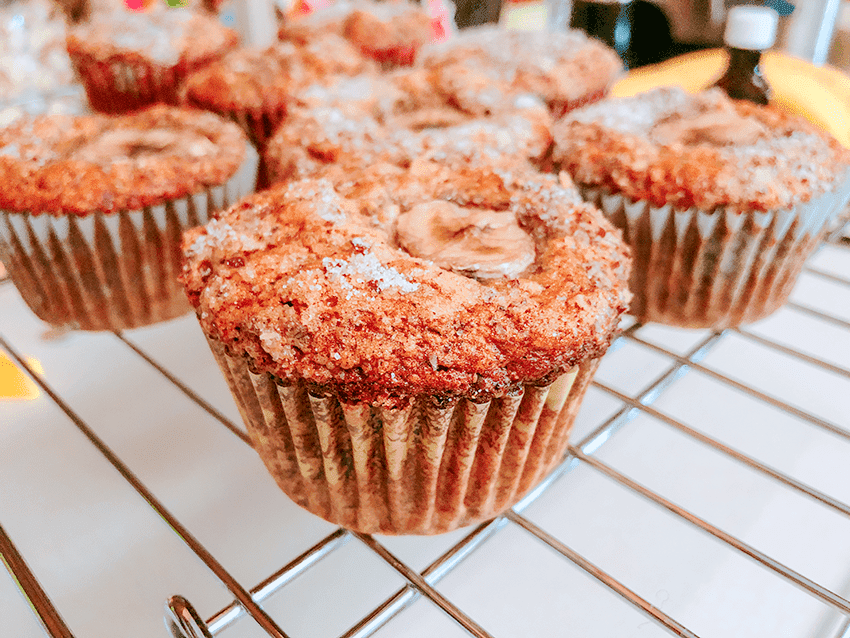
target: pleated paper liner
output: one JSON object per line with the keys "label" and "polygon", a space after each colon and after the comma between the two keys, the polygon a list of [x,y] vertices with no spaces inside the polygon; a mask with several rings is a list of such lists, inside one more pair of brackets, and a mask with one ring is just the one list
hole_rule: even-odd
{"label": "pleated paper liner", "polygon": [[515,393],[482,404],[463,399],[444,400],[428,395],[417,396],[408,409],[390,409],[361,404],[345,404],[330,396],[315,396],[302,384],[282,385],[270,373],[255,374],[245,359],[229,355],[220,341],[208,340],[234,396],[253,443],[271,475],[286,494],[305,509],[333,523],[366,533],[405,534],[436,534],[495,517],[515,504],[559,462],[566,448],[569,432],[599,359],[587,360],[548,385],[527,384]]}
{"label": "pleated paper liner", "polygon": [[105,213],[96,211],[84,216],[37,214],[0,211],[0,257],[24,300],[37,316],[50,324],[86,330],[116,330],[142,326],[177,317],[191,310],[182,287],[177,280],[182,268],[181,240],[184,231],[207,222],[215,212],[229,206],[253,191],[259,158],[252,146],[246,143],[246,157],[239,169],[225,184],[208,188],[192,195],[140,210]]}
{"label": "pleated paper liner", "polygon": [[725,328],[755,321],[768,316],[786,302],[807,258],[819,244],[828,228],[847,202],[847,189],[843,183],[840,188],[794,208],[762,212],[753,211],[740,213],[723,209],[707,212],[695,209],[679,210],[669,205],[659,208],[596,188],[581,188],[583,197],[601,208],[605,214],[623,233],[624,240],[632,250],[633,265],[630,286],[634,295],[630,312],[642,322],[652,321],[689,328]]}

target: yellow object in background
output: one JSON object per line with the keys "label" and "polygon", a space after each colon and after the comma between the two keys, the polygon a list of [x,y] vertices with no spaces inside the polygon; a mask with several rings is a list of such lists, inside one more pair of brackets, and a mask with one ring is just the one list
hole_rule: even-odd
{"label": "yellow object in background", "polygon": [[[837,68],[827,65],[819,67],[808,62],[776,51],[768,51],[763,54],[761,64],[762,72],[772,90],[771,103],[781,109],[800,115],[829,132],[846,147],[850,148],[850,77]],[[710,49],[687,54],[653,65],[633,70],[616,83],[612,90],[613,96],[630,96],[663,86],[679,86],[689,92],[697,92],[710,86],[721,76],[728,62],[728,53],[722,49]]]}
{"label": "yellow object in background", "polygon": [[[40,390],[30,377],[5,355],[0,352],[0,400],[31,400],[40,397]],[[28,359],[27,364],[40,375],[43,371],[39,362],[33,359]]]}

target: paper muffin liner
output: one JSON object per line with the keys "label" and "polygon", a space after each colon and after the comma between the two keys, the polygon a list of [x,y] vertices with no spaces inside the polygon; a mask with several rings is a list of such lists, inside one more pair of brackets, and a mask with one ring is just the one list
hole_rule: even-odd
{"label": "paper muffin liner", "polygon": [[236,401],[254,447],[281,489],[300,506],[332,523],[366,533],[403,534],[436,534],[495,517],[516,503],[558,463],[566,450],[569,432],[599,359],[587,360],[547,385],[528,384],[512,394],[483,403],[425,395],[415,397],[407,409],[391,409],[359,403],[350,404],[312,392],[302,383],[286,386],[267,373],[255,374],[246,359],[229,355],[221,342],[209,338],[210,345]]}
{"label": "paper muffin liner", "polygon": [[631,247],[633,261],[630,288],[634,295],[630,312],[642,322],[652,321],[691,328],[724,328],[758,320],[769,315],[785,303],[807,258],[819,244],[830,225],[843,209],[850,194],[850,179],[844,179],[836,189],[793,208],[763,212],[737,212],[721,208],[709,213],[696,209],[680,210],[669,205],[658,207],[598,188],[580,187],[584,199],[598,205],[610,220],[623,231],[623,239]]}
{"label": "paper muffin liner", "polygon": [[182,81],[197,65],[190,65],[185,59],[172,66],[164,66],[152,63],[139,56],[115,56],[105,61],[78,51],[69,51],[70,58],[84,87],[90,104],[93,110],[110,114],[118,114],[138,110],[146,106],[158,103],[177,105],[179,101],[179,88]]}
{"label": "paper muffin liner", "polygon": [[177,279],[182,269],[182,233],[193,227],[207,223],[213,214],[252,192],[256,177],[258,157],[252,146],[246,143],[246,157],[239,168],[225,184],[207,188],[192,195],[139,210],[105,213],[98,211],[85,215],[54,216],[46,212],[38,214],[0,211],[0,256],[23,299],[38,317],[53,325],[88,330],[115,330],[137,327],[177,317],[191,310],[182,287]]}

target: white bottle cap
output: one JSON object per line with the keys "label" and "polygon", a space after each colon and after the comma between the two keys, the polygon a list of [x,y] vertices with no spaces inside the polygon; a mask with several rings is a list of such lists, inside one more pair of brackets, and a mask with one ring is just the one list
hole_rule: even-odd
{"label": "white bottle cap", "polygon": [[777,32],[779,15],[774,9],[763,6],[752,6],[741,5],[733,7],[729,10],[725,28],[724,39],[725,44],[729,47],[747,50],[766,50],[773,46]]}

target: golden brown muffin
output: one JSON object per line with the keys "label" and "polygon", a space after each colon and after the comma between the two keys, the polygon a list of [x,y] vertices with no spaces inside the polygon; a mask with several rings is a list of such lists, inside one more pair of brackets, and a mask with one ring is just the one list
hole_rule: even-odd
{"label": "golden brown muffin", "polygon": [[631,283],[635,298],[632,311],[643,321],[657,321],[691,327],[723,327],[756,320],[771,313],[785,302],[806,257],[815,249],[831,218],[839,212],[847,197],[850,155],[835,139],[797,116],[729,98],[718,89],[691,96],[680,89],[660,89],[632,98],[610,99],[572,113],[557,126],[553,162],[571,175],[589,199],[601,204],[632,246],[636,261]]}
{"label": "golden brown muffin", "polygon": [[109,12],[96,12],[87,20],[69,27],[67,38],[68,53],[85,87],[92,108],[103,113],[124,113],[155,103],[177,104],[179,84],[188,73],[219,57],[239,44],[236,32],[223,26],[216,18],[203,12],[180,8],[166,8],[156,4],[150,11],[138,12],[117,9]]}
{"label": "golden brown muffin", "polygon": [[570,183],[530,171],[475,168],[416,160],[408,170],[385,164],[354,172],[335,190],[328,180],[304,180],[248,198],[202,228],[186,233],[184,287],[239,405],[255,446],[278,483],[296,502],[331,521],[366,532],[436,533],[494,516],[516,502],[556,463],[565,449],[569,428],[599,357],[605,352],[627,303],[628,256],[619,236],[594,207],[583,203]]}
{"label": "golden brown muffin", "polygon": [[472,114],[485,114],[504,109],[506,103],[518,95],[528,94],[536,96],[547,104],[555,117],[559,117],[569,110],[605,97],[612,83],[623,73],[622,63],[614,51],[598,41],[590,39],[580,31],[559,32],[506,30],[489,25],[464,30],[452,39],[425,47],[417,58],[416,67],[429,70],[432,89],[458,108]]}
{"label": "golden brown muffin", "polygon": [[343,36],[366,55],[388,68],[412,65],[418,50],[434,38],[429,15],[419,6],[404,0],[400,2],[374,2],[370,0],[340,0],[307,16],[290,20],[281,27],[279,34],[280,39],[293,41],[302,44],[319,41],[330,33]]}
{"label": "golden brown muffin", "polygon": [[550,115],[544,105],[530,96],[517,97],[510,108],[489,116],[472,116],[449,105],[430,100],[418,105],[400,83],[374,83],[370,96],[379,95],[383,98],[343,101],[338,96],[355,87],[353,82],[339,82],[334,91],[312,92],[313,100],[304,100],[311,107],[294,109],[269,141],[265,157],[272,183],[323,174],[329,169],[345,177],[346,171],[377,163],[389,163],[405,167],[415,158],[424,154],[436,159],[462,159],[473,164],[484,162],[508,164],[541,163],[547,156],[552,144]]}
{"label": "golden brown muffin", "polygon": [[236,49],[222,58],[189,75],[182,90],[183,100],[187,104],[215,112],[232,119],[238,123],[261,150],[284,117],[288,106],[298,93],[311,86],[324,86],[340,76],[369,75],[377,71],[373,63],[360,55],[354,47],[341,37],[329,34],[320,41],[297,46],[290,42],[277,43],[264,50]]}
{"label": "golden brown muffin", "polygon": [[237,127],[210,113],[160,106],[128,116],[46,116],[24,119],[0,131],[0,179],[7,186],[0,190],[0,256],[26,302],[40,318],[53,324],[96,330],[134,327],[177,316],[188,309],[176,278],[180,269],[179,241],[182,231],[207,221],[212,213],[252,190],[258,156]]}

